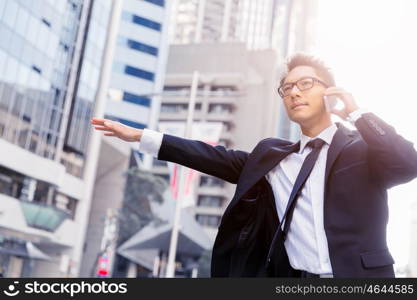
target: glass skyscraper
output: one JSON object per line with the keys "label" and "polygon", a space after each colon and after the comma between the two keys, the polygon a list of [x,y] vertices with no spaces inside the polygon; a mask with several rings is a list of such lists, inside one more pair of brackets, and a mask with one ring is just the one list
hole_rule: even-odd
{"label": "glass skyscraper", "polygon": [[85,201],[83,173],[91,130],[89,123],[95,102],[112,1],[82,0],[0,0],[0,196],[3,212],[0,218],[0,270],[6,277],[67,276],[71,271],[73,246],[80,242],[76,236],[85,229],[79,226],[79,211],[88,208],[81,203]]}

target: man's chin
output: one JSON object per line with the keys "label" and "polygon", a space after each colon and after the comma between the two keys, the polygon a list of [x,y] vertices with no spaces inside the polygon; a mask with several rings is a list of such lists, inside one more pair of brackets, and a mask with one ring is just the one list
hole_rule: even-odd
{"label": "man's chin", "polygon": [[295,114],[297,115],[293,115],[289,117],[292,122],[293,120],[293,122],[301,124],[302,123],[308,121],[309,117],[305,115],[299,114]]}

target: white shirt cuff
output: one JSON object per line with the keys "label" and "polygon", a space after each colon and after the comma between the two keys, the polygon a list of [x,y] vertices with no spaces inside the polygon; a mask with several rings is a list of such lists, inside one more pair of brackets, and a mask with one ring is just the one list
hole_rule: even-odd
{"label": "white shirt cuff", "polygon": [[362,115],[363,114],[369,112],[367,109],[363,108],[360,108],[350,113],[347,119],[347,120],[353,124],[355,123],[357,119],[359,119]]}
{"label": "white shirt cuff", "polygon": [[139,150],[140,152],[145,154],[149,154],[156,158],[157,158],[162,143],[163,135],[163,134],[159,132],[148,129],[145,128],[141,137],[141,139],[139,143]]}

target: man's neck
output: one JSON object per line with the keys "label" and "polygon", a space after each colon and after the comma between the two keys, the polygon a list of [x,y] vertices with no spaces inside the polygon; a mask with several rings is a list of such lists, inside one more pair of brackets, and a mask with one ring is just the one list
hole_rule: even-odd
{"label": "man's neck", "polygon": [[324,118],[319,121],[313,122],[311,123],[313,124],[300,124],[300,126],[302,133],[306,136],[311,137],[315,137],[321,133],[324,130],[333,124],[330,118]]}

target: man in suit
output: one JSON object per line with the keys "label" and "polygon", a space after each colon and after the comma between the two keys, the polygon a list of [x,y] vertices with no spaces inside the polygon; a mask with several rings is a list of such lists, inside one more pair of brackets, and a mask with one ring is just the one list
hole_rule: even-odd
{"label": "man in suit", "polygon": [[[237,185],[235,195],[224,212],[213,249],[211,272],[213,277],[394,277],[393,265],[394,261],[388,249],[386,239],[386,227],[388,219],[387,189],[417,177],[417,154],[412,143],[404,139],[389,125],[374,114],[359,108],[351,94],[341,88],[335,87],[333,75],[321,61],[311,56],[298,54],[291,58],[287,64],[288,69],[281,79],[278,91],[284,102],[289,119],[299,124],[302,133],[299,141],[295,143],[276,138],[268,138],[260,141],[250,153],[242,151],[226,149],[222,146],[211,146],[200,141],[185,139],[149,130],[139,130],[105,119],[93,119],[92,124],[107,136],[115,136],[127,141],[140,141],[140,151],[152,154],[159,159],[174,162],[217,177]],[[327,111],[322,96],[336,96],[344,102],[344,109]],[[350,130],[338,122],[332,123],[331,113],[351,122],[357,130]]]}

